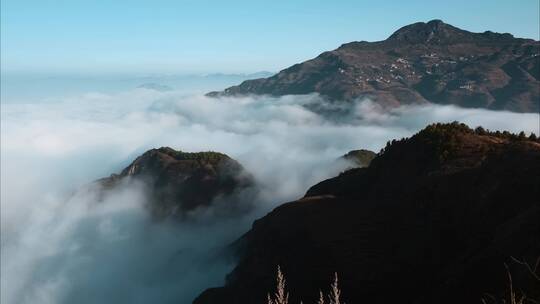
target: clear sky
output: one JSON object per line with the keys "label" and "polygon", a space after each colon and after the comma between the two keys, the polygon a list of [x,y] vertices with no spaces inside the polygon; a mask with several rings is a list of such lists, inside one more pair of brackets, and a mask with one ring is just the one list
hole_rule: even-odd
{"label": "clear sky", "polygon": [[290,65],[313,57],[326,50],[334,49],[343,43],[358,40],[376,41],[384,39],[400,27],[414,22],[438,19],[467,30],[479,32],[487,30],[512,33],[516,36],[539,39],[539,0],[495,0],[419,1],[412,0],[390,1],[285,0],[281,1],[237,0],[233,1],[173,0],[122,1],[118,0],[73,0],[69,1],[35,0],[1,0],[1,54],[3,71],[50,72],[123,72],[188,73],[277,71]]}

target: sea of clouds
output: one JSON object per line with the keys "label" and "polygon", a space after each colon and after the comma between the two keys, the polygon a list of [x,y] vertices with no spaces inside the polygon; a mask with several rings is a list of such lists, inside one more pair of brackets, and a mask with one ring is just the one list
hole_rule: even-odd
{"label": "sea of clouds", "polygon": [[[377,152],[391,139],[410,136],[430,123],[460,121],[474,127],[480,125],[491,130],[525,131],[539,133],[539,115],[439,106],[404,107],[385,111],[369,100],[359,100],[344,107],[328,104],[317,95],[289,96],[281,97],[209,98],[199,94],[186,95],[176,91],[161,92],[145,89],[134,89],[121,92],[80,94],[39,102],[2,103],[1,113],[1,302],[7,304],[26,303],[189,303],[205,288],[224,284],[224,275],[234,267],[234,261],[220,258],[221,249],[249,229],[251,222],[281,203],[301,197],[310,186],[343,170],[348,164],[335,160],[350,150],[362,148]],[[118,172],[145,150],[162,146],[190,152],[211,150],[225,153],[237,160],[257,179],[260,189],[254,212],[238,218],[213,219],[202,224],[171,221],[154,221],[145,210],[142,189],[134,185],[121,187],[103,202],[97,204],[95,193],[77,190],[94,180]],[[325,116],[308,110],[321,104],[334,115]]]}

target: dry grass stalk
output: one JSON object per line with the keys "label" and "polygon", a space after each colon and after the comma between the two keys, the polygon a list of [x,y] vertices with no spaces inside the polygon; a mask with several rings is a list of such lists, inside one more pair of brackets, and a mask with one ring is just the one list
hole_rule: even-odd
{"label": "dry grass stalk", "polygon": [[[276,291],[272,296],[269,292],[267,298],[267,304],[289,304],[289,295],[286,291],[286,282],[285,277],[281,270],[280,266],[278,266],[277,271],[276,284],[277,282]],[[338,284],[338,276],[335,272],[334,281],[331,285],[330,291],[327,297],[329,302],[325,302],[325,297],[322,291],[319,292],[319,298],[316,304],[342,304],[340,297],[341,297],[341,291]],[[302,304],[302,302],[299,303]]]}
{"label": "dry grass stalk", "polygon": [[332,304],[341,304],[340,298],[341,292],[338,285],[338,276],[336,272],[335,275],[334,282],[332,283],[330,292],[329,297],[329,303]]}
{"label": "dry grass stalk", "polygon": [[319,298],[317,304],[325,304],[324,296],[322,292],[323,291],[320,291],[319,296]]}
{"label": "dry grass stalk", "polygon": [[272,298],[269,293],[267,299],[268,304],[288,304],[289,294],[285,291],[286,283],[285,277],[281,271],[280,266],[278,266],[277,271],[277,276],[276,283],[277,281],[276,291],[273,298]]}

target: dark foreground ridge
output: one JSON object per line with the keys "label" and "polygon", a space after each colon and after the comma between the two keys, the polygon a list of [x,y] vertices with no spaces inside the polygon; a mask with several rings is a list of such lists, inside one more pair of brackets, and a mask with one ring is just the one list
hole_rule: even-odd
{"label": "dark foreground ridge", "polygon": [[282,205],[254,223],[252,229],[232,245],[239,256],[239,264],[228,276],[224,287],[208,289],[195,300],[196,304],[242,304],[265,303],[268,292],[274,290],[276,265],[280,265],[287,279],[287,288],[291,296],[290,303],[316,303],[320,289],[326,292],[335,271],[339,274],[344,303],[466,303],[481,303],[483,297],[487,303],[499,303],[493,300],[507,297],[508,281],[504,263],[508,264],[513,277],[514,288],[534,299],[540,299],[540,283],[531,272],[510,257],[534,265],[540,254],[540,142],[532,136],[528,138],[524,134],[492,133],[479,128],[474,131],[461,123],[431,125],[410,138],[390,142],[367,167],[352,169],[312,187],[302,199]]}
{"label": "dark foreground ridge", "polygon": [[107,192],[126,183],[139,182],[146,188],[150,211],[158,217],[177,216],[182,216],[186,213],[193,210],[207,207],[219,201],[230,201],[224,210],[234,212],[247,206],[232,205],[240,199],[230,199],[230,196],[236,195],[254,185],[253,177],[245,171],[238,162],[224,154],[215,152],[207,152],[189,153],[178,151],[168,147],[149,150],[137,158],[119,174],[114,174],[109,177],[97,181]]}
{"label": "dark foreground ridge", "polygon": [[374,42],[361,41],[344,44],[335,50],[322,53],[317,57],[283,70],[271,77],[245,81],[239,85],[228,88],[221,92],[210,92],[209,96],[233,96],[250,94],[280,96],[284,95],[318,93],[332,100],[342,100],[349,101],[357,98],[368,97],[385,106],[393,107],[398,105],[432,103],[457,105],[462,107],[483,108],[521,112],[540,112],[540,41],[517,38],[508,33],[502,34],[492,32],[474,33],[460,29],[439,20],[433,20],[426,23],[418,22],[401,28],[384,41]]}

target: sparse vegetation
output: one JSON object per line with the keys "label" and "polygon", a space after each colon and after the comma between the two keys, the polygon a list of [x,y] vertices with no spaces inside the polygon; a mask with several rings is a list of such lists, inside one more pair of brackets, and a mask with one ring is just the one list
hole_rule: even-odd
{"label": "sparse vegetation", "polygon": [[[486,304],[540,304],[540,299],[535,299],[534,296],[529,295],[521,288],[516,288],[514,284],[512,273],[509,266],[505,263],[504,265],[506,270],[508,285],[506,293],[508,295],[503,299],[497,299],[495,296],[488,294],[481,299],[481,303]],[[276,289],[272,296],[269,292],[267,298],[267,304],[289,304],[289,294],[286,288],[286,281],[285,276],[281,270],[280,266],[277,266]],[[331,285],[328,294],[325,296],[322,290],[319,293],[317,304],[346,304],[341,301],[341,290],[339,287],[338,273],[335,273],[334,280]],[[540,285],[540,257],[537,258],[534,265],[511,257],[513,263],[517,264],[523,268],[525,273],[534,284]],[[299,304],[304,304],[301,300]]]}
{"label": "sparse vegetation", "polygon": [[338,283],[338,276],[336,272],[335,275],[334,282],[332,283],[330,293],[328,297],[329,299],[329,304],[339,304],[341,303],[340,299],[341,291],[339,288]]}
{"label": "sparse vegetation", "polygon": [[281,271],[280,267],[279,265],[277,269],[277,273],[276,284],[277,282],[276,290],[273,296],[273,298],[269,293],[268,296],[268,304],[288,304],[289,294],[285,291],[286,285],[286,281],[282,272]]}
{"label": "sparse vegetation", "polygon": [[[490,294],[486,294],[481,300],[483,304],[499,303],[504,304],[536,304],[540,303],[540,295],[537,290],[535,295],[527,293],[526,288],[519,288],[515,286],[513,275],[509,265],[505,263],[504,265],[507,278],[507,286],[506,295],[502,300]],[[531,285],[527,288],[537,289],[540,285],[540,257],[537,258],[534,264],[519,260],[511,256],[512,263],[517,265],[525,276],[526,280]]]}
{"label": "sparse vegetation", "polygon": [[[279,265],[277,269],[276,284],[276,290],[272,296],[270,293],[267,296],[267,304],[289,304],[289,294],[286,290],[286,282],[285,277],[281,270]],[[326,298],[321,290],[319,293],[319,298],[316,304],[345,304],[341,302],[341,291],[338,284],[338,277],[337,273],[335,273],[333,282],[330,287],[330,290]],[[300,301],[300,304],[304,303]],[[328,300],[328,302],[325,301]]]}

